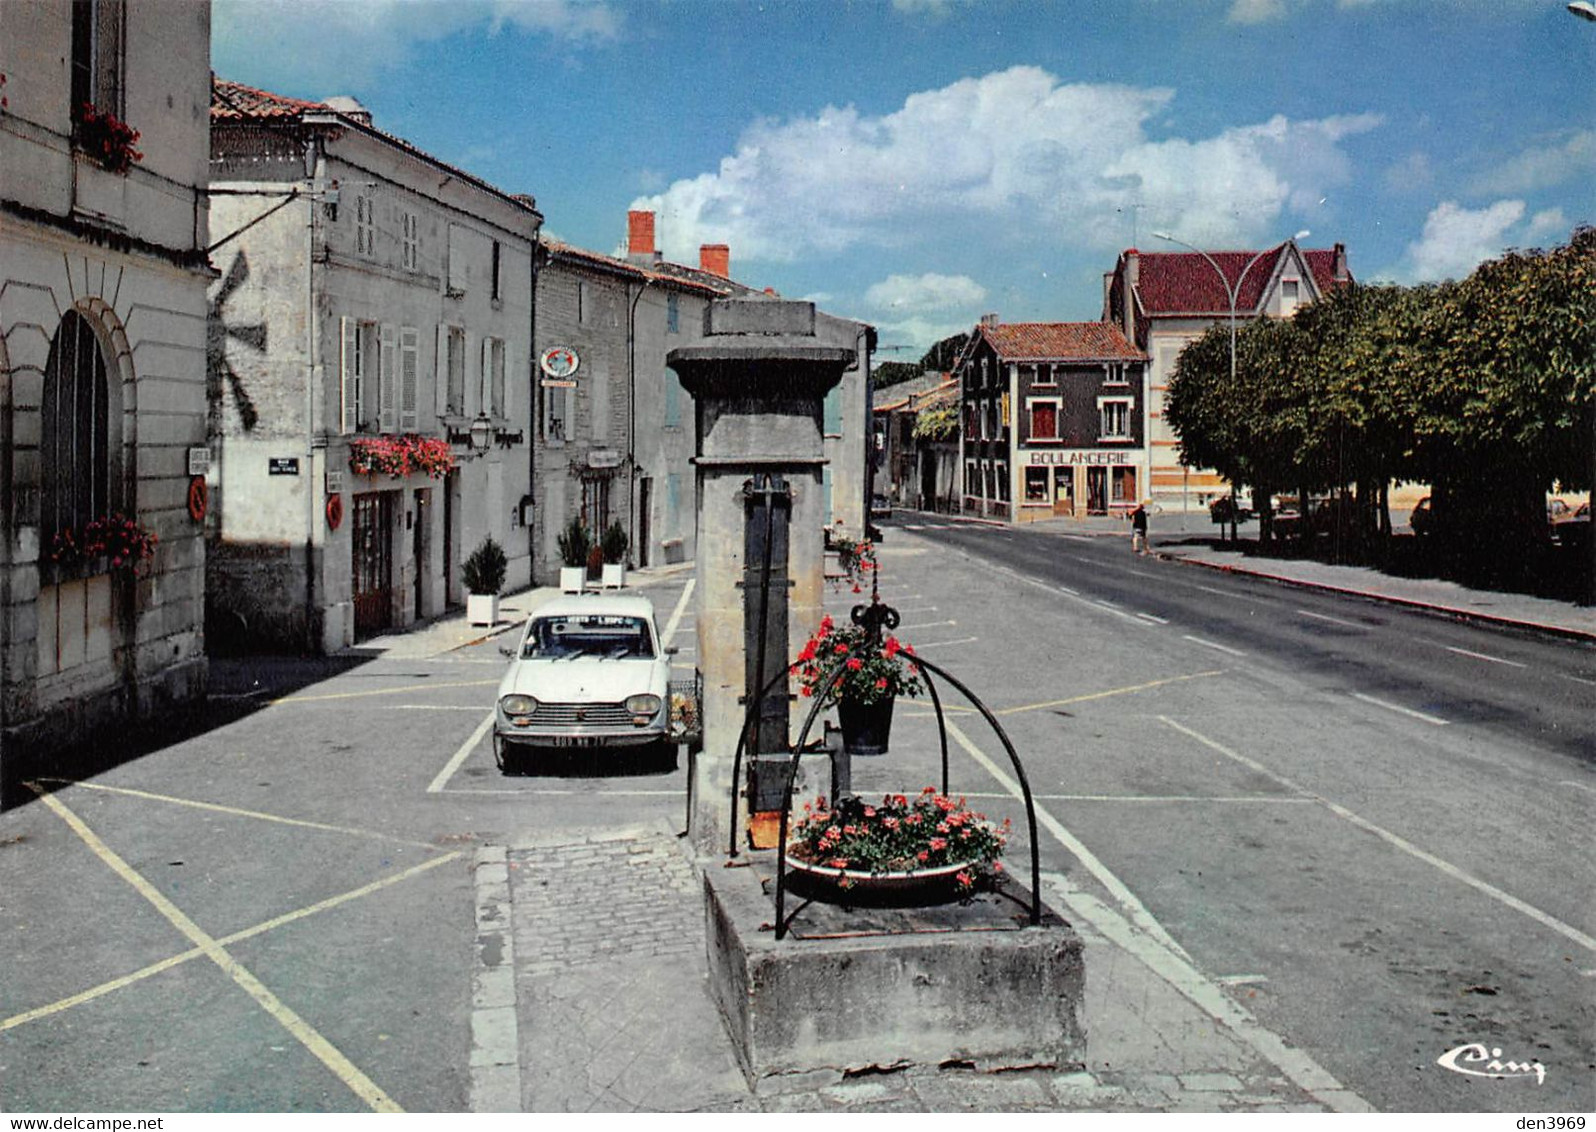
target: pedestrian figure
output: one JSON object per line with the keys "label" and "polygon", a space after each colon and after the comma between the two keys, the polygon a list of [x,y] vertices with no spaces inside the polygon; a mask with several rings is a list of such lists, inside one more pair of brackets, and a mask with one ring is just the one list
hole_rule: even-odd
{"label": "pedestrian figure", "polygon": [[1132,549],[1135,554],[1142,555],[1149,553],[1148,534],[1148,519],[1147,508],[1150,501],[1143,500],[1131,514],[1132,528]]}

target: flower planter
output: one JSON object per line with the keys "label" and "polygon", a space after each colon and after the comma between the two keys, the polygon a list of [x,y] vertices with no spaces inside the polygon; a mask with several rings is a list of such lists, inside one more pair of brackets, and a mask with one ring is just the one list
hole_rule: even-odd
{"label": "flower planter", "polygon": [[467,595],[467,613],[469,623],[473,625],[495,625],[499,618],[499,594],[475,594]]}
{"label": "flower planter", "polygon": [[624,563],[605,563],[602,570],[601,585],[605,588],[625,588],[626,567]]}
{"label": "flower planter", "polygon": [[961,883],[959,874],[973,875],[978,867],[971,863],[954,863],[910,871],[876,873],[822,866],[794,857],[790,846],[786,865],[795,874],[795,890],[801,889],[805,896],[829,903],[901,906],[919,906],[950,902],[970,896],[971,885]]}
{"label": "flower planter", "polygon": [[584,587],[586,576],[586,568],[581,566],[565,566],[560,569],[560,590],[565,593],[581,593]]}
{"label": "flower planter", "polygon": [[888,749],[895,697],[889,696],[868,705],[845,696],[837,702],[837,709],[844,747],[849,754],[855,756],[877,756],[885,754]]}

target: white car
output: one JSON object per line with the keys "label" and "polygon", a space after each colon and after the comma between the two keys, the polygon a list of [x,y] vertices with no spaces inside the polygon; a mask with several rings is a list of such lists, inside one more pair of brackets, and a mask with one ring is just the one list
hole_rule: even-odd
{"label": "white car", "polygon": [[642,747],[662,744],[668,731],[670,652],[661,647],[652,602],[639,596],[590,595],[562,597],[539,608],[528,621],[516,650],[503,650],[514,658],[498,687],[493,742],[501,765],[516,747]]}

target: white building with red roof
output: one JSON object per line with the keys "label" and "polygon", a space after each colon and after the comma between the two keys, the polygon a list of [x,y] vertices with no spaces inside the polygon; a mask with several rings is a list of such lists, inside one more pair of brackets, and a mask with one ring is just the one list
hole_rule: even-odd
{"label": "white building with red roof", "polygon": [[1105,275],[1104,321],[1113,323],[1149,357],[1145,398],[1148,409],[1147,436],[1150,458],[1149,497],[1167,510],[1200,510],[1231,488],[1214,470],[1184,466],[1179,458],[1178,439],[1163,417],[1168,385],[1181,349],[1218,322],[1227,324],[1232,316],[1231,291],[1235,290],[1235,316],[1238,322],[1264,317],[1289,317],[1299,308],[1352,281],[1343,244],[1327,249],[1303,249],[1292,239],[1276,247],[1262,250],[1147,253],[1132,248],[1121,254],[1113,271]]}
{"label": "white building with red roof", "polygon": [[964,511],[1019,522],[1055,517],[1117,514],[1134,509],[1146,484],[1148,461],[1144,427],[1146,355],[1110,322],[1003,324],[990,314],[978,324],[954,368],[961,385],[961,455]]}

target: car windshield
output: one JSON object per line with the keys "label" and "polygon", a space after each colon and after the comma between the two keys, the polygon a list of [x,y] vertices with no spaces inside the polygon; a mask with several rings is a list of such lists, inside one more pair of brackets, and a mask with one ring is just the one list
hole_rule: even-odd
{"label": "car windshield", "polygon": [[524,640],[521,655],[523,659],[571,659],[589,657],[604,659],[654,658],[652,637],[646,620],[640,617],[599,614],[577,615],[540,617],[533,621]]}

